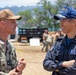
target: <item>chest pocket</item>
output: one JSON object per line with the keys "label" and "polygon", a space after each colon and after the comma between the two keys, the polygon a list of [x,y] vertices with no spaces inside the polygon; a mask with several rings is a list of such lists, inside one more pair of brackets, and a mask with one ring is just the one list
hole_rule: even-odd
{"label": "chest pocket", "polygon": [[76,47],[72,49],[69,51],[69,60],[75,59],[76,57]]}
{"label": "chest pocket", "polygon": [[62,61],[63,60],[64,52],[63,48],[61,47],[60,47],[56,49],[56,58],[58,61]]}

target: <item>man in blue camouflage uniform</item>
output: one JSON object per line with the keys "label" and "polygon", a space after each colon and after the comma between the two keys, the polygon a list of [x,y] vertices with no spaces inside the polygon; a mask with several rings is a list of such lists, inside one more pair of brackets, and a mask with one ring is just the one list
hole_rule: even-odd
{"label": "man in blue camouflage uniform", "polygon": [[10,33],[11,34],[15,34],[15,30],[17,26],[16,20],[20,19],[21,17],[22,16],[17,16],[13,14],[13,12],[8,9],[3,9],[5,10],[0,11],[0,75],[21,75],[24,68],[25,68],[26,64],[23,57],[21,60],[17,61],[15,48],[13,46],[11,42],[7,40]]}
{"label": "man in blue camouflage uniform", "polygon": [[49,71],[53,71],[52,74],[53,75],[76,75],[76,10],[74,8],[70,7],[64,6],[64,8],[62,8],[62,9],[58,14],[54,15],[54,19],[59,20],[60,20],[60,26],[62,30],[66,35],[64,38],[58,39],[56,41],[52,48],[51,47],[50,51],[48,51],[45,58],[43,62],[43,66],[45,70]]}

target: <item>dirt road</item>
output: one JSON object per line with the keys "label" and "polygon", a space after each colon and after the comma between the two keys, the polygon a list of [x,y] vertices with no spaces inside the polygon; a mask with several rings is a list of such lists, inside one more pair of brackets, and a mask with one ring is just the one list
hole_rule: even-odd
{"label": "dirt road", "polygon": [[26,68],[24,70],[22,75],[51,75],[51,72],[45,71],[43,68],[43,67],[42,63],[44,58],[46,54],[46,52],[41,52],[41,50],[42,46],[27,46],[24,44],[16,42],[13,42],[16,49],[18,60],[21,58],[25,58],[26,64]]}

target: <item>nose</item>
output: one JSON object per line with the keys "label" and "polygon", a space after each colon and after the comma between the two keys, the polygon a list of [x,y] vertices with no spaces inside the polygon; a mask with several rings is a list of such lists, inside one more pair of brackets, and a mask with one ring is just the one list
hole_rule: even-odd
{"label": "nose", "polygon": [[63,26],[64,22],[65,24],[64,20],[60,20],[60,26]]}

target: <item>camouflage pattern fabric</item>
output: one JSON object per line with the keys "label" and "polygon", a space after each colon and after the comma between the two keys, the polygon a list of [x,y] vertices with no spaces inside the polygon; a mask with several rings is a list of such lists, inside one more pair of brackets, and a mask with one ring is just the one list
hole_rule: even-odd
{"label": "camouflage pattern fabric", "polygon": [[15,49],[10,41],[8,41],[6,42],[6,46],[3,44],[5,43],[0,40],[0,75],[7,75],[9,71],[15,68],[17,64],[17,61]]}

